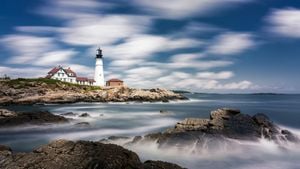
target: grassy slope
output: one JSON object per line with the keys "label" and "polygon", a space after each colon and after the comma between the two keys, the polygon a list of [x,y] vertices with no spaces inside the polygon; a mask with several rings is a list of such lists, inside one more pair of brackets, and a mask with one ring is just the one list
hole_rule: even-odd
{"label": "grassy slope", "polygon": [[31,78],[33,79],[18,78],[18,79],[9,80],[1,82],[11,87],[16,89],[20,89],[24,88],[37,86],[42,85],[46,85],[47,87],[54,88],[60,88],[61,86],[68,87],[76,88],[87,91],[97,90],[101,90],[101,87],[84,85],[80,85],[66,82],[63,82],[58,80],[42,78],[35,79]]}

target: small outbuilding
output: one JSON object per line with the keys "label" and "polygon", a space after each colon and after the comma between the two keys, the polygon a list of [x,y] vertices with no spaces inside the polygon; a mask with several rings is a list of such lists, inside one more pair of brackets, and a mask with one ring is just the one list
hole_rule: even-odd
{"label": "small outbuilding", "polygon": [[107,81],[106,82],[106,86],[114,87],[123,86],[124,84],[124,82],[122,80],[118,79],[111,79]]}

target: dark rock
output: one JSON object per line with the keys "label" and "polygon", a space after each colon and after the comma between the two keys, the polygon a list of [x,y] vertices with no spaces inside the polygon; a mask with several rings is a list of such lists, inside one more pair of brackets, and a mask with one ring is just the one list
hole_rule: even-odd
{"label": "dark rock", "polygon": [[129,139],[129,137],[121,136],[111,136],[107,138],[110,140],[114,140],[125,139]]}
{"label": "dark rock", "polygon": [[155,161],[147,160],[149,161],[145,161],[144,164],[144,169],[182,169],[182,167],[178,166],[178,165],[170,163],[159,161]]}
{"label": "dark rock", "polygon": [[6,116],[2,116],[0,119],[0,127],[17,126],[17,125],[30,124],[39,125],[43,124],[56,123],[64,123],[68,122],[68,119],[64,118],[63,116],[55,115],[51,113],[46,111],[47,112],[13,112],[9,114],[13,114],[14,115]]}
{"label": "dark rock", "polygon": [[12,151],[10,147],[4,145],[0,145],[0,151]]}
{"label": "dark rock", "polygon": [[138,141],[142,140],[142,136],[135,136],[132,141],[133,143],[140,142]]}
{"label": "dark rock", "polygon": [[252,116],[245,114],[241,114],[239,110],[231,109],[225,108],[227,109],[219,109],[211,112],[210,119],[192,118],[188,118],[182,121],[177,123],[174,128],[167,129],[164,133],[154,133],[146,135],[142,138],[137,139],[131,142],[155,141],[161,146],[174,146],[179,147],[182,145],[194,144],[196,141],[198,145],[199,144],[207,144],[207,139],[214,140],[220,140],[227,141],[226,138],[246,140],[257,140],[263,137],[267,139],[272,140],[278,143],[283,141],[298,142],[299,140],[296,136],[287,130],[282,130],[271,121],[269,119],[266,115],[262,114],[257,114],[252,117]]}
{"label": "dark rock", "polygon": [[91,116],[87,113],[82,113],[82,114],[78,116],[80,117],[89,117]]}
{"label": "dark rock", "polygon": [[90,123],[86,122],[78,122],[80,123],[76,123],[75,126],[78,127],[90,127],[91,126]]}
{"label": "dark rock", "polygon": [[41,147],[37,149],[32,152],[26,153],[22,153],[6,154],[5,156],[0,153],[1,162],[0,163],[0,168],[11,169],[37,169],[41,168],[46,169],[150,169],[154,167],[156,169],[181,169],[181,167],[177,165],[158,161],[148,161],[143,164],[139,159],[136,153],[133,152],[116,145],[110,144],[104,144],[99,142],[79,141],[76,142],[63,140],[58,140],[46,145]]}
{"label": "dark rock", "polygon": [[65,113],[61,114],[61,115],[66,116],[76,116],[76,114],[72,112],[69,112]]}
{"label": "dark rock", "polygon": [[159,110],[160,114],[165,115],[173,115],[175,113],[165,110],[160,110],[160,112]]}
{"label": "dark rock", "polygon": [[101,116],[101,117],[105,115],[103,114],[98,115]]}

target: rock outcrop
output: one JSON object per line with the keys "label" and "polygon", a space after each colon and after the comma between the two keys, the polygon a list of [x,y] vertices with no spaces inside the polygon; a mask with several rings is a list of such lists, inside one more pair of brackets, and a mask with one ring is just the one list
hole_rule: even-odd
{"label": "rock outcrop", "polygon": [[61,116],[55,115],[51,113],[46,111],[40,112],[15,112],[4,109],[0,109],[0,128],[3,127],[7,127],[21,125],[30,124],[37,125],[55,123],[65,123],[69,120]]}
{"label": "rock outcrop", "polygon": [[174,164],[158,161],[147,161],[144,163],[141,162],[137,154],[133,152],[116,145],[110,144],[104,144],[99,142],[79,141],[76,142],[63,140],[58,140],[46,145],[41,147],[37,149],[32,152],[26,153],[14,153],[7,147],[3,146],[3,149],[0,145],[0,168],[7,169],[41,169],[39,168],[48,169],[183,169],[179,166]]}
{"label": "rock outcrop", "polygon": [[135,137],[131,143],[136,143],[142,141],[156,141],[160,146],[169,145],[177,146],[181,144],[188,144],[196,142],[201,143],[208,139],[215,140],[225,140],[226,138],[244,140],[257,140],[264,137],[265,138],[274,141],[278,143],[283,142],[298,142],[299,140],[296,136],[289,131],[282,129],[275,124],[265,115],[260,113],[253,116],[243,114],[238,110],[233,109],[223,108],[211,112],[209,119],[195,118],[187,118],[182,121],[177,123],[174,128],[167,129],[164,133],[155,133],[149,134],[143,137]]}
{"label": "rock outcrop", "polygon": [[162,89],[152,89],[148,90],[144,89],[134,89],[126,87],[105,88],[101,88],[93,86],[81,86],[50,79],[15,79],[17,80],[4,81],[0,81],[0,105],[15,104],[25,104],[48,103],[63,103],[86,102],[121,102],[136,101],[141,102],[145,101],[150,102],[158,101],[167,102],[170,100],[182,100],[187,98],[181,95],[168,90]]}

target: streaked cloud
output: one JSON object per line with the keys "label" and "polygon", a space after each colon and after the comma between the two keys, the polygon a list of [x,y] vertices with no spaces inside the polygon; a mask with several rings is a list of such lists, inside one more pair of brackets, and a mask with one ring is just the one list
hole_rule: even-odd
{"label": "streaked cloud", "polygon": [[231,55],[238,54],[242,52],[255,46],[255,43],[253,35],[249,33],[242,33],[230,32],[226,32],[216,37],[212,43],[211,47],[210,45],[207,52],[212,54],[227,55]]}
{"label": "streaked cloud", "polygon": [[269,16],[266,19],[269,24],[268,29],[271,32],[277,35],[278,35],[291,38],[300,38],[300,9],[292,8],[287,8],[283,9],[279,9],[273,10]]}
{"label": "streaked cloud", "polygon": [[134,0],[135,4],[141,8],[140,10],[143,10],[147,12],[152,15],[165,18],[177,19],[194,16],[201,16],[210,14],[212,12],[216,13],[215,12],[220,9],[224,8],[229,7],[235,4],[240,4],[244,3],[251,2],[250,0],[151,0],[153,1],[145,0]]}

